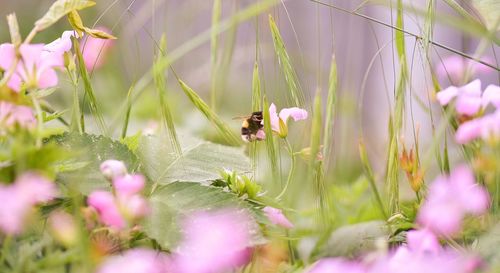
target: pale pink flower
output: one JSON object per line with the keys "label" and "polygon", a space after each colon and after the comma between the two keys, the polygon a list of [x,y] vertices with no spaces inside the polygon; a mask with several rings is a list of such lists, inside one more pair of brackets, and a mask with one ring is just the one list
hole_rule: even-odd
{"label": "pale pink flower", "polygon": [[173,270],[169,257],[162,253],[148,249],[136,248],[127,251],[121,255],[113,256],[105,260],[103,264],[97,269],[96,273],[173,273],[178,271]]}
{"label": "pale pink flower", "polygon": [[96,210],[102,223],[106,225],[117,229],[121,229],[125,228],[126,224],[125,220],[121,214],[114,197],[111,193],[103,191],[94,191],[89,195],[87,200],[87,204],[92,207]]}
{"label": "pale pink flower", "polygon": [[437,254],[441,252],[442,248],[437,237],[430,230],[426,229],[422,229],[420,230],[412,230],[407,232],[407,246],[412,252],[416,253],[420,253]]}
{"label": "pale pink flower", "polygon": [[500,135],[500,108],[493,113],[468,121],[467,121],[460,125],[456,132],[455,136],[455,140],[460,144],[465,144],[475,139],[480,138],[486,141],[493,140],[497,139]]}
{"label": "pale pink flower", "polygon": [[123,161],[115,160],[109,159],[111,160],[107,160],[102,163],[101,162],[100,169],[101,172],[107,179],[111,180],[116,177],[123,176],[127,173],[127,169]]}
{"label": "pale pink flower", "polygon": [[129,175],[117,176],[113,178],[113,185],[117,195],[130,196],[139,193],[144,188],[145,184],[145,180],[143,176],[138,174],[132,174],[134,175]]}
{"label": "pale pink flower", "polygon": [[[441,80],[450,79],[452,83],[459,83],[465,76],[466,70],[470,68],[471,75],[480,74],[484,74],[493,72],[494,70],[491,68],[475,61],[456,55],[451,55],[438,62],[436,65],[436,72],[438,76]],[[482,58],[482,60],[486,62],[491,62],[490,58]]]}
{"label": "pale pink flower", "polygon": [[367,272],[362,264],[358,262],[352,261],[347,260],[343,258],[325,258],[316,262],[311,269],[306,272],[309,273],[363,273]]}
{"label": "pale pink flower", "polygon": [[488,85],[484,92],[482,96],[482,103],[483,108],[486,108],[489,104],[493,105],[496,109],[500,108],[500,87],[496,85],[490,84],[492,85]]}
{"label": "pale pink flower", "polygon": [[73,217],[69,214],[63,211],[56,211],[52,212],[48,218],[48,222],[50,227],[51,234],[53,235],[56,240],[67,246],[71,246],[76,244],[78,239],[78,228]]}
{"label": "pale pink flower", "polygon": [[[99,68],[103,65],[108,54],[111,48],[114,44],[114,41],[109,39],[101,39],[92,37],[87,35],[83,42],[82,41],[81,48],[82,54],[86,68],[90,71]],[[99,27],[97,29],[108,33],[112,32],[108,29],[103,27]]]}
{"label": "pale pink flower", "polygon": [[248,263],[251,256],[251,252],[249,248],[250,240],[249,228],[251,224],[251,220],[245,212],[229,209],[212,212],[202,212],[194,213],[184,221],[183,226],[184,238],[177,250],[175,258],[177,267],[180,273],[214,273],[225,272]]}
{"label": "pale pink flower", "polygon": [[33,206],[52,200],[57,194],[57,190],[55,184],[41,176],[33,173],[26,173],[19,177],[13,184],[6,186],[0,184],[0,199],[2,203],[0,207],[0,230],[8,234],[18,234],[23,231],[25,222],[32,210]]}
{"label": "pale pink flower", "polygon": [[[23,83],[28,88],[40,88],[42,89],[56,86],[58,83],[58,78],[54,68],[63,67],[64,63],[63,53],[71,49],[71,42],[70,38],[72,34],[71,30],[63,33],[62,37],[47,45],[41,44],[21,44],[19,48],[20,58],[15,69],[15,73],[12,75],[7,84],[12,90],[19,92]],[[10,70],[15,63],[16,55],[14,44],[5,43],[0,45],[0,68],[6,71]]]}
{"label": "pale pink flower", "polygon": [[274,224],[285,228],[290,229],[294,227],[294,226],[286,217],[282,212],[280,209],[275,208],[267,206],[263,208],[263,211],[268,219]]}
{"label": "pale pink flower", "polygon": [[459,166],[452,171],[449,177],[440,176],[430,186],[428,195],[426,200],[420,209],[417,218],[418,223],[437,234],[444,235],[452,235],[460,230],[462,219],[466,214],[480,215],[486,211],[489,205],[489,198],[488,193],[483,187],[476,183],[473,172],[467,166]]}
{"label": "pale pink flower", "polygon": [[282,132],[280,125],[280,119],[286,128],[288,119],[291,117],[295,121],[307,119],[309,113],[304,109],[296,107],[288,108],[284,108],[280,111],[278,116],[276,107],[273,102],[269,107],[270,121],[272,130],[279,134],[281,137],[285,137],[287,134],[287,132]]}
{"label": "pale pink flower", "polygon": [[450,103],[452,99],[456,97],[456,101],[455,106],[457,113],[466,115],[471,116],[475,115],[480,109],[482,105],[482,100],[481,81],[477,79],[465,85],[460,87],[451,86],[437,93],[437,98],[441,105],[446,105]]}
{"label": "pale pink flower", "polygon": [[118,195],[116,200],[125,218],[131,221],[142,218],[148,214],[149,214],[150,210],[149,204],[143,196],[136,194],[128,196]]}
{"label": "pale pink flower", "polygon": [[16,125],[20,126],[21,128],[32,129],[36,126],[36,119],[31,108],[21,105],[16,105],[9,102],[4,101],[0,101],[0,129],[0,135],[5,134],[4,130],[12,128]]}

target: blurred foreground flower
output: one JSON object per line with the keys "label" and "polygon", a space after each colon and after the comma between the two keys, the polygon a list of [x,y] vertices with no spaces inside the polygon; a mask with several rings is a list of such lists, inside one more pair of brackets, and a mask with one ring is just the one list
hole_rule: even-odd
{"label": "blurred foreground flower", "polygon": [[[109,39],[103,39],[97,38],[87,35],[81,45],[82,54],[86,68],[89,71],[99,68],[103,65],[111,47],[114,45],[114,41]],[[96,28],[107,33],[111,33],[111,31],[104,27],[100,27]]]}
{"label": "blurred foreground flower", "polygon": [[[440,80],[450,79],[451,83],[458,84],[466,75],[467,69],[470,69],[471,76],[472,75],[487,73],[495,71],[491,68],[473,60],[467,59],[461,56],[456,55],[452,55],[445,58],[441,61],[436,64],[436,72]],[[484,58],[481,60],[489,62],[490,61],[488,58]]]}
{"label": "blurred foreground flower", "polygon": [[271,207],[268,206],[262,209],[268,219],[274,224],[288,229],[293,228],[294,226],[286,217],[282,212],[280,209],[278,209]]}
{"label": "blurred foreground flower", "polygon": [[63,211],[56,211],[51,213],[48,219],[51,234],[53,235],[55,239],[61,243],[66,246],[74,246],[77,242],[78,236],[78,228],[73,217],[69,214]]}
{"label": "blurred foreground flower", "polygon": [[273,102],[269,108],[271,127],[274,132],[278,133],[279,136],[283,138],[288,135],[288,131],[287,122],[290,117],[295,121],[307,119],[308,115],[307,111],[303,109],[295,107],[289,108],[284,108],[280,111],[278,116],[276,107]]}
{"label": "blurred foreground flower", "polygon": [[132,249],[127,251],[121,255],[113,256],[109,258],[98,268],[97,273],[169,273],[178,272],[171,270],[171,262],[167,256],[159,252],[147,249]]}
{"label": "blurred foreground flower", "polygon": [[363,273],[367,272],[364,267],[364,266],[359,263],[352,261],[347,260],[343,258],[327,258],[319,260],[313,266],[307,273]]}
{"label": "blurred foreground flower", "polygon": [[127,227],[127,223],[133,223],[146,215],[149,211],[149,207],[141,192],[145,185],[145,181],[143,175],[133,174],[135,175],[126,174],[126,169],[123,171],[124,163],[114,160],[108,160],[101,164],[101,170],[107,178],[111,178],[114,189],[114,194],[106,191],[95,191],[90,194],[87,200],[88,205],[96,210],[99,216],[101,222],[108,226],[119,230]]}
{"label": "blurred foreground flower", "polygon": [[63,53],[71,49],[71,32],[67,31],[63,33],[62,37],[47,45],[41,44],[21,44],[19,47],[20,60],[16,63],[16,49],[14,45],[9,43],[0,44],[0,66],[3,70],[8,71],[15,65],[14,73],[11,76],[7,84],[12,90],[19,92],[23,84],[28,88],[38,88],[43,89],[56,86],[58,83],[58,78],[54,68],[63,67],[64,63]]}
{"label": "blurred foreground flower", "polygon": [[500,136],[500,108],[493,113],[465,122],[459,126],[456,132],[455,136],[455,140],[460,144],[465,144],[475,139],[480,138],[487,141],[495,142]]}
{"label": "blurred foreground flower", "polygon": [[29,129],[33,129],[36,125],[36,120],[34,115],[32,109],[26,106],[12,104],[12,103],[4,101],[0,101],[0,136],[5,134],[7,130],[14,128],[16,125],[22,128]]}
{"label": "blurred foreground flower", "polygon": [[439,235],[452,235],[460,230],[462,219],[466,214],[480,215],[486,211],[489,205],[489,199],[488,192],[483,187],[476,183],[473,172],[467,166],[459,166],[452,171],[449,177],[438,177],[430,186],[427,199],[421,208],[417,217],[418,223]]}
{"label": "blurred foreground flower", "polygon": [[30,214],[34,206],[52,200],[57,194],[57,190],[54,183],[39,175],[34,173],[26,173],[17,178],[13,184],[6,186],[0,183],[0,199],[3,203],[0,207],[0,230],[7,234],[20,234],[23,230],[25,221]]}
{"label": "blurred foreground flower", "polygon": [[243,212],[232,209],[226,209],[213,212],[197,212],[186,219],[183,224],[184,239],[178,249],[175,258],[177,268],[179,273],[216,273],[229,271],[234,268],[244,265],[250,261],[252,251],[248,247],[250,243],[250,236],[251,218]]}

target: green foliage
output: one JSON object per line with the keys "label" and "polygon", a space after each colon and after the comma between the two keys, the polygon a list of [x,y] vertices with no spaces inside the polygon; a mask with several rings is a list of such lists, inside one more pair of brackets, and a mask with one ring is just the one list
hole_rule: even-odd
{"label": "green foliage", "polygon": [[[241,213],[253,214],[249,205],[240,199],[234,194],[223,191],[221,188],[201,185],[199,183],[181,182],[175,182],[167,185],[161,186],[150,196],[150,202],[152,210],[150,216],[145,224],[145,232],[151,238],[155,239],[160,246],[165,249],[172,249],[181,238],[182,234],[179,225],[183,218],[192,213],[198,211],[212,211],[217,209],[230,208],[240,208]],[[258,226],[249,226],[249,230],[252,235],[251,245],[262,244],[264,241]]]}
{"label": "green foliage", "polygon": [[234,193],[239,196],[245,196],[250,199],[257,199],[257,195],[262,191],[262,187],[254,181],[244,175],[238,175],[237,172],[224,170],[221,174],[221,179],[217,179],[215,183],[220,183],[224,186],[226,186]]}
{"label": "green foliage", "polygon": [[271,164],[271,169],[273,177],[274,183],[279,184],[280,182],[280,175],[278,167],[278,159],[276,150],[274,142],[274,134],[271,127],[269,108],[269,104],[267,100],[266,96],[264,96],[263,101],[263,111],[264,131],[266,135],[265,144],[266,142],[266,148],[269,160]]}
{"label": "green foliage", "polygon": [[61,18],[71,12],[77,10],[81,10],[95,5],[95,2],[86,0],[56,0],[52,5],[44,16],[34,23],[38,31],[45,29],[55,23]]}
{"label": "green foliage", "polygon": [[110,159],[120,160],[124,162],[129,172],[133,173],[139,168],[139,162],[136,156],[123,144],[106,137],[93,135],[72,133],[66,133],[62,135],[55,136],[48,140],[48,144],[55,144],[73,153],[71,158],[58,162],[55,166],[60,172],[57,179],[60,183],[68,188],[77,190],[84,194],[87,194],[96,189],[110,189],[109,183],[100,172],[100,164],[104,161]]}
{"label": "green foliage", "polygon": [[240,148],[230,147],[196,139],[191,139],[187,137],[181,137],[182,155],[177,157],[170,142],[159,136],[143,136],[140,141],[137,153],[140,159],[142,167],[142,171],[154,182],[160,184],[166,184],[178,181],[184,181],[208,183],[220,177],[219,172],[225,169],[243,173],[251,171],[249,159]]}
{"label": "green foliage", "polygon": [[496,0],[471,0],[472,5],[477,9],[485,23],[486,27],[492,32],[500,31],[500,1]]}

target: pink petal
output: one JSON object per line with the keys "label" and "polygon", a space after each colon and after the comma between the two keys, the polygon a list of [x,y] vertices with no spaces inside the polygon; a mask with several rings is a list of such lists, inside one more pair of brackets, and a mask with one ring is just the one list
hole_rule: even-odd
{"label": "pink petal", "polygon": [[458,81],[462,77],[465,70],[466,64],[465,60],[461,57],[456,55],[452,55],[445,58],[437,63],[436,68],[436,72],[438,76],[442,79],[450,78],[452,82]]}
{"label": "pink petal", "polygon": [[272,207],[266,206],[268,207],[263,208],[263,210],[267,217],[273,224],[281,226],[288,229],[293,228],[294,226],[284,215],[280,209],[277,209]]}
{"label": "pink petal", "polygon": [[256,134],[257,141],[258,140],[264,140],[266,136],[264,130],[258,130]]}
{"label": "pink petal", "polygon": [[460,125],[456,132],[455,137],[456,142],[460,144],[465,144],[477,138],[481,135],[481,127],[482,123],[480,119],[473,119],[475,120],[468,121]]}
{"label": "pink petal", "polygon": [[496,107],[496,108],[500,108],[500,87],[492,84],[487,87],[484,91],[482,98],[482,106],[486,108],[489,103],[490,105],[490,103]]}
{"label": "pink petal", "polygon": [[307,119],[308,115],[308,112],[305,110],[297,107],[294,107],[290,108],[283,108],[280,112],[279,117],[286,123],[289,117],[292,117],[294,121],[302,120]]}
{"label": "pink petal", "polygon": [[148,203],[142,196],[138,195],[131,195],[133,196],[123,197],[119,197],[120,202],[120,206],[125,213],[128,219],[132,219],[133,220],[142,218],[148,214],[149,214],[150,210]]}
{"label": "pink petal", "polygon": [[362,264],[357,262],[347,260],[343,258],[325,258],[316,262],[311,269],[306,272],[309,273],[362,273],[366,272]]}
{"label": "pink petal", "polygon": [[19,49],[22,58],[27,74],[31,76],[34,72],[36,67],[38,66],[38,62],[40,61],[44,45],[42,44],[22,44]]}
{"label": "pink petal", "polygon": [[100,164],[100,170],[106,178],[111,180],[112,179],[119,176],[123,176],[123,175],[127,174],[127,169],[123,161],[115,160],[107,160]]}
{"label": "pink petal", "polygon": [[22,80],[18,74],[16,73],[14,73],[9,80],[7,84],[8,87],[13,90],[17,92],[18,92],[21,90]]}
{"label": "pink petal", "polygon": [[137,175],[130,175],[118,176],[113,179],[113,185],[118,195],[130,196],[131,195],[138,193],[143,189],[145,184],[145,180],[143,176],[139,175],[135,174]]}
{"label": "pink petal", "polygon": [[54,183],[39,175],[34,173],[25,173],[16,179],[16,186],[21,196],[24,200],[27,200],[33,205],[40,203],[49,201],[53,199],[57,196],[57,189]]}
{"label": "pink petal", "polygon": [[456,102],[456,111],[461,114],[466,114],[464,115],[472,116],[476,114],[480,109],[481,107],[482,101],[481,97],[471,96],[470,96],[463,95],[459,96]]}
{"label": "pink petal", "polygon": [[172,267],[172,263],[169,258],[169,257],[162,253],[149,249],[134,248],[136,249],[127,250],[125,253],[107,258],[101,266],[97,269],[97,273],[159,273],[178,272]]}
{"label": "pink petal", "polygon": [[[87,35],[82,45],[82,54],[87,70],[91,71],[95,68],[101,67],[104,63],[105,59],[114,43],[112,40],[101,39],[92,37]],[[111,32],[109,29],[102,27],[98,27],[97,29],[110,33]]]}
{"label": "pink petal", "polygon": [[0,45],[0,67],[4,70],[9,70],[14,62],[15,58],[15,49],[13,44],[5,43]]}
{"label": "pink petal", "polygon": [[438,100],[441,105],[445,105],[449,104],[450,101],[458,95],[458,88],[454,86],[451,86],[439,92],[436,95],[437,100]]}
{"label": "pink petal", "polygon": [[62,55],[65,52],[71,51],[72,45],[71,37],[75,37],[75,31],[64,31],[61,37],[48,44],[45,45],[44,48],[45,51],[54,52],[56,52]]}
{"label": "pink petal", "polygon": [[2,202],[2,206],[0,206],[0,230],[5,233],[13,235],[18,234],[22,232],[24,228],[24,223],[26,218],[30,211],[32,206],[30,202],[21,198],[18,198],[19,196],[18,192],[14,185],[4,186],[0,184],[0,199]]}
{"label": "pink petal", "polygon": [[278,132],[280,131],[279,120],[279,118],[277,112],[276,107],[274,103],[272,103],[269,108],[269,112],[270,116],[271,127],[273,131]]}
{"label": "pink petal", "polygon": [[94,208],[98,212],[100,219],[104,224],[114,228],[121,229],[125,227],[126,225],[125,221],[122,217],[112,194],[108,192],[100,191],[96,191],[91,193],[88,197],[87,201],[88,205]]}
{"label": "pink petal", "polygon": [[41,72],[40,76],[38,78],[38,87],[42,89],[48,88],[57,86],[58,82],[58,77],[56,73],[53,69],[46,69],[45,71]]}
{"label": "pink petal", "polygon": [[462,93],[467,95],[470,96],[480,97],[481,95],[481,83],[480,79],[477,79],[463,86],[459,87],[459,93]]}
{"label": "pink petal", "polygon": [[441,250],[441,246],[436,236],[430,231],[426,229],[420,230],[414,230],[407,232],[407,241],[409,249],[415,252],[420,253],[438,254]]}

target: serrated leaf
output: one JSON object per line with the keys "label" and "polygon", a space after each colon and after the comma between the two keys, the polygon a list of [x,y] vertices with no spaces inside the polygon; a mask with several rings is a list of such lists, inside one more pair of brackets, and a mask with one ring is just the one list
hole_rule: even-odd
{"label": "serrated leaf", "polygon": [[485,23],[486,27],[491,31],[496,31],[500,30],[500,0],[471,0],[473,5],[480,14]]}
{"label": "serrated leaf", "polygon": [[42,30],[47,28],[72,11],[84,9],[95,5],[95,2],[86,0],[58,0],[52,4],[52,5],[44,16],[35,22],[35,27],[36,25],[38,31]]}
{"label": "serrated leaf", "polygon": [[[87,194],[96,189],[109,189],[110,186],[101,173],[99,167],[102,162],[108,159],[114,159],[123,161],[127,167],[129,172],[133,172],[137,170],[139,165],[137,157],[124,144],[106,137],[86,134],[70,133],[67,133],[50,138],[49,142],[53,142],[73,152],[74,156],[70,159],[59,163],[59,170],[70,169],[66,172],[60,173],[57,180],[68,187],[74,186],[78,190],[84,194]],[[80,168],[69,168],[66,166],[78,167]]]}
{"label": "serrated leaf", "polygon": [[[245,212],[252,216],[250,206],[232,193],[226,192],[220,188],[201,185],[197,183],[183,182],[175,182],[158,188],[150,198],[151,213],[147,219],[144,226],[146,234],[151,238],[155,239],[164,249],[171,249],[178,243],[182,236],[178,222],[184,217],[196,211],[207,211],[225,208],[240,208],[244,214]],[[248,228],[252,236],[251,245],[257,245],[265,242],[260,232],[258,225],[256,223]]]}
{"label": "serrated leaf", "polygon": [[182,156],[178,157],[170,141],[159,136],[143,136],[140,141],[137,152],[142,164],[144,173],[155,182],[162,184],[166,184],[177,181],[205,182],[219,178],[221,169],[228,169],[240,173],[251,172],[249,158],[244,153],[243,149],[216,144],[192,138],[180,137],[182,149]]}

